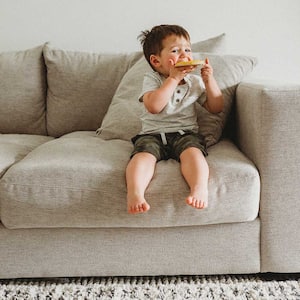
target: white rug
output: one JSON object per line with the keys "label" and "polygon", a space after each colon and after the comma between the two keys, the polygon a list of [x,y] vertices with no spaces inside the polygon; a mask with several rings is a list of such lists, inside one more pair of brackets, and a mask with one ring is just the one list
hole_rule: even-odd
{"label": "white rug", "polygon": [[46,279],[0,280],[0,299],[15,299],[13,300],[26,299],[46,300],[55,299],[63,300],[74,299],[80,300],[87,299],[136,299],[140,300],[149,299],[161,299],[165,300],[172,299],[214,299],[231,300],[235,299],[248,300],[280,300],[284,299],[293,300],[300,300],[300,276],[293,275],[277,277],[271,276],[250,275],[248,276],[199,276],[165,277],[133,277],[123,278],[119,277],[97,278],[72,278]]}

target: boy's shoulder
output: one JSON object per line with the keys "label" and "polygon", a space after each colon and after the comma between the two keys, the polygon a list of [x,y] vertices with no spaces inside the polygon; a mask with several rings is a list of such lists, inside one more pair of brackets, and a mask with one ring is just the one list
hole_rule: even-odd
{"label": "boy's shoulder", "polygon": [[163,77],[161,74],[156,71],[152,70],[150,70],[146,72],[145,71],[144,76],[145,76],[149,77],[162,79]]}
{"label": "boy's shoulder", "polygon": [[165,79],[161,74],[153,70],[152,71],[148,71],[144,73],[144,82],[151,81],[160,82],[158,83],[163,83],[163,82]]}

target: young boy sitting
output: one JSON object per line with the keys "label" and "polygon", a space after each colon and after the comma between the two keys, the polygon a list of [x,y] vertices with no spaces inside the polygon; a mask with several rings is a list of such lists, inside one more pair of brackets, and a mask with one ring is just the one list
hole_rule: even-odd
{"label": "young boy sitting", "polygon": [[127,208],[129,213],[141,213],[147,211],[151,208],[145,198],[145,192],[154,174],[156,163],[161,160],[174,159],[180,162],[182,173],[190,189],[190,193],[185,200],[188,205],[198,209],[206,208],[208,204],[208,187],[209,169],[205,157],[207,153],[204,139],[198,132],[198,127],[195,103],[203,93],[207,93],[204,102],[200,104],[211,113],[220,113],[223,108],[223,96],[213,75],[213,68],[206,59],[199,76],[191,73],[196,66],[189,66],[175,67],[176,63],[181,62],[192,61],[190,37],[185,29],[176,25],[162,25],[153,27],[151,31],[143,31],[140,37],[144,55],[154,72],[145,74],[142,92],[139,100],[144,103],[144,112],[141,118],[142,124],[142,131],[133,139],[134,147],[129,163],[126,169],[127,197]]}

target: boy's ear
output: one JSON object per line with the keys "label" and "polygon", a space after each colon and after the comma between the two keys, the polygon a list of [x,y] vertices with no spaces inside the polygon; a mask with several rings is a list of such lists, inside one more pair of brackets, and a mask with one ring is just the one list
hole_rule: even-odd
{"label": "boy's ear", "polygon": [[156,68],[156,67],[160,66],[160,62],[159,58],[155,55],[152,54],[150,57],[150,62],[152,66]]}

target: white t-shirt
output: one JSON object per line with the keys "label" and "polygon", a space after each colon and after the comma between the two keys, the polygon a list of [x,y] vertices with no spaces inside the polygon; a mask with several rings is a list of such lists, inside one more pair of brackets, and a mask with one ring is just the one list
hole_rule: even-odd
{"label": "white t-shirt", "polygon": [[[195,106],[197,100],[202,106],[206,99],[205,97],[199,97],[205,93],[205,88],[201,77],[193,74],[189,74],[185,76],[185,83],[181,85],[178,85],[173,95],[163,110],[157,114],[151,114],[144,106],[144,109],[141,117],[142,127],[140,134],[176,132],[180,130],[190,130],[198,133],[198,128],[196,108]],[[139,101],[142,102],[142,98],[145,93],[155,90],[161,86],[165,78],[158,73],[153,71],[145,74],[142,91]]]}

